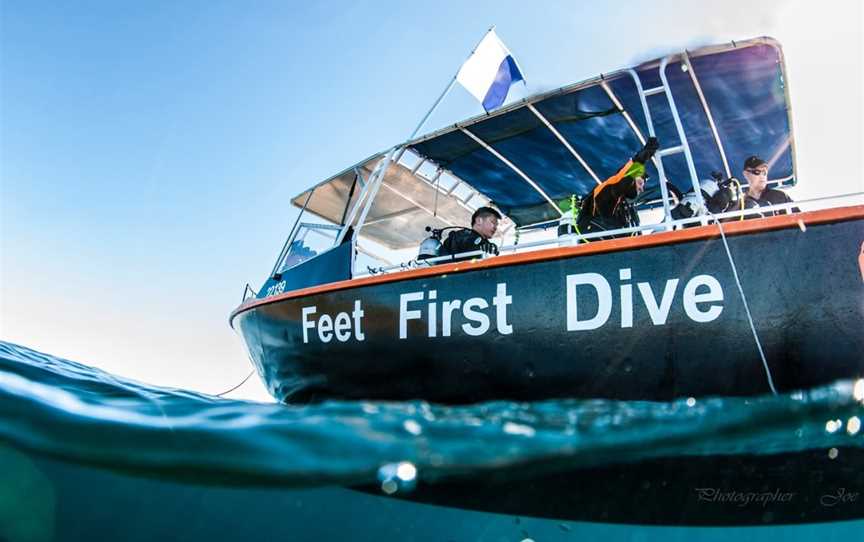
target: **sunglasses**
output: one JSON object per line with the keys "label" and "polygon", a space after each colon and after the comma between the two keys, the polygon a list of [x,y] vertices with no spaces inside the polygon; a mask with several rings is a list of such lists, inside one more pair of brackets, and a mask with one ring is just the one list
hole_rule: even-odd
{"label": "sunglasses", "polygon": [[747,169],[748,172],[754,175],[765,175],[767,176],[768,171],[767,169],[763,170],[759,169]]}

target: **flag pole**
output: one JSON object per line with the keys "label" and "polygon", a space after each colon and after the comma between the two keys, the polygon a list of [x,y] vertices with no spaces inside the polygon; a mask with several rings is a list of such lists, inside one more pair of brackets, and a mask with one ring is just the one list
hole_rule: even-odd
{"label": "flag pole", "polygon": [[[458,74],[466,62],[473,54],[488,34],[494,30],[496,25],[492,25],[477,43],[463,62],[444,90],[424,116],[405,142],[391,148],[383,159],[382,167],[377,170],[377,175],[368,180],[369,192],[357,222],[357,228],[355,229],[352,242],[355,242],[376,196],[381,183],[392,161],[398,163],[406,150],[409,142],[413,140],[439,105],[457,82]],[[348,227],[344,227],[337,237],[336,245],[341,244],[347,232]],[[353,217],[357,210],[356,205],[351,214],[351,218],[346,222],[346,226],[350,226],[353,221]],[[360,206],[360,201],[356,204]]]}
{"label": "flag pole", "polygon": [[470,59],[478,47],[490,32],[494,31],[495,25],[492,25],[477,43],[463,62],[459,69],[454,75],[445,89],[433,104],[429,111],[425,115],[406,141],[412,141],[431,115],[446,96],[450,92],[457,81],[458,74],[462,67],[468,59]]}
{"label": "flag pole", "polygon": [[[475,45],[465,59],[444,90],[439,96],[404,143],[396,146],[391,149],[381,174],[383,176],[389,166],[390,162],[398,162],[401,158],[407,149],[407,143],[414,139],[424,125],[443,100],[449,93],[457,81],[459,72],[467,61],[473,54],[489,33],[495,29],[494,23]],[[398,154],[393,159],[389,158],[399,148]]]}

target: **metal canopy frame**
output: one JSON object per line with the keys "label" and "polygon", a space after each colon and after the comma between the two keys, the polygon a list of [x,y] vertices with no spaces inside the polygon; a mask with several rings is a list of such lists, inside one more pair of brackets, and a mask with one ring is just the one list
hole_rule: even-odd
{"label": "metal canopy frame", "polygon": [[365,225],[371,225],[386,221],[397,217],[419,212],[420,212],[424,209],[414,207],[416,208],[409,208],[398,211],[377,217],[367,221]]}
{"label": "metal canopy frame", "polygon": [[356,166],[353,169],[356,177],[361,185],[361,189],[365,187],[367,183],[365,178],[364,178],[360,169],[360,167]]}
{"label": "metal canopy frame", "polygon": [[553,134],[592,177],[598,185],[602,182],[593,170],[582,157],[563,136],[534,106],[535,105],[529,103],[525,105]]}
{"label": "metal canopy frame", "polygon": [[[406,142],[404,143],[410,147],[460,128],[466,128],[494,117],[500,116],[521,108],[528,104],[533,104],[560,95],[566,94],[600,84],[618,75],[625,75],[629,67],[625,67],[608,73],[604,75],[600,75],[546,92],[533,95],[511,103],[493,111],[478,115],[454,125],[447,126]],[[690,51],[691,55],[696,57],[714,54],[738,48],[763,44],[777,48],[782,55],[777,43],[772,37],[760,37],[737,42],[733,41],[727,43],[702,47],[695,51]],[[644,68],[659,65],[660,58],[639,66]]]}
{"label": "metal canopy frame", "polygon": [[689,56],[686,50],[681,53],[682,59],[699,98],[708,121],[713,137],[718,148],[727,178],[732,176],[724,148],[719,136],[713,116],[690,60]]}
{"label": "metal canopy frame", "polygon": [[[666,226],[671,222],[670,201],[662,158],[677,153],[683,153],[697,199],[701,200],[698,178],[684,129],[666,74],[670,61],[680,61],[683,69],[687,71],[707,119],[727,176],[732,176],[728,160],[709,104],[690,59],[743,47],[766,45],[776,48],[782,65],[783,59],[782,51],[772,38],[757,38],[743,42],[704,47],[692,53],[685,50],[638,66],[638,70],[658,69],[662,85],[645,90],[635,69],[627,68],[526,98],[499,109],[435,131],[418,138],[412,137],[383,153],[376,154],[311,188],[300,213],[304,214],[315,189],[353,170],[360,192],[352,206],[350,196],[346,205],[352,209],[343,215],[344,227],[337,239],[337,243],[342,241],[350,226],[356,225],[355,241],[365,221],[382,184],[417,208],[392,212],[372,219],[368,224],[376,224],[408,213],[422,211],[440,219],[436,212],[438,197],[447,197],[466,209],[473,210],[478,202],[468,203],[478,196],[488,201],[488,197],[447,168],[417,151],[415,145],[451,132],[461,132],[483,148],[523,180],[563,217],[561,210],[548,193],[523,170],[475,134],[471,126],[522,108],[528,109],[555,137],[596,183],[603,182],[583,157],[552,123],[535,107],[535,103],[588,88],[598,86],[604,91],[640,142],[644,144],[646,137],[609,84],[621,77],[632,77],[636,85],[650,135],[654,135],[654,127],[646,96],[665,93],[681,145],[659,150],[653,159],[661,179],[660,186]],[[435,191],[435,208],[431,210],[386,183],[388,166],[394,161],[410,172],[411,176],[431,186]],[[795,163],[794,142],[792,138],[791,108],[788,104],[788,87],[785,87],[787,114],[789,124],[793,173]],[[399,162],[407,150],[418,160],[410,168]],[[441,177],[445,172],[454,183],[446,189],[441,186]],[[376,158],[377,162],[367,179],[362,174]],[[435,165],[435,174],[421,171],[424,165]],[[452,86],[452,82],[438,100],[436,106]],[[469,189],[467,194],[456,194],[465,188]],[[286,245],[294,234],[293,228]]]}
{"label": "metal canopy frame", "polygon": [[297,217],[279,254],[272,270],[269,276],[273,277],[277,272],[287,254],[288,249],[297,233],[301,218],[307,207],[315,191],[314,187],[309,193],[300,212]]}
{"label": "metal canopy frame", "polygon": [[539,185],[508,159],[466,128],[460,126],[459,130],[480,145],[507,166],[524,180],[550,204],[560,216],[564,215],[558,206]]}
{"label": "metal canopy frame", "polygon": [[601,88],[603,89],[615,106],[623,116],[641,144],[643,145],[647,142],[641,131],[635,123],[631,116],[612,89],[609,86],[606,80],[603,80],[600,84]]}
{"label": "metal canopy frame", "polygon": [[358,223],[362,224],[366,217],[383,178],[383,174],[389,166],[396,148],[394,147],[383,157],[378,161],[368,181],[361,192],[357,202],[351,210],[343,228],[338,237],[335,244],[341,244],[348,230],[354,222],[358,211],[362,212]]}
{"label": "metal canopy frame", "polygon": [[[655,130],[649,108],[647,102],[647,96],[652,95],[644,90],[637,72],[631,68],[626,71],[633,80],[636,86],[645,117],[650,137],[655,137]],[[656,153],[654,159],[655,166],[658,168],[659,182],[663,202],[664,216],[664,222],[668,223],[672,220],[671,211],[669,204],[668,190],[666,185],[667,179],[663,166],[661,156]]]}
{"label": "metal canopy frame", "polygon": [[[675,127],[682,137],[683,144],[671,148],[663,149],[654,157],[654,162],[658,169],[662,168],[662,158],[677,153],[683,153],[695,192],[695,197],[701,200],[701,193],[693,162],[692,154],[686,142],[687,138],[675,105],[675,97],[666,79],[666,71],[669,63],[673,60],[680,60],[686,68],[704,110],[727,175],[732,176],[725,150],[719,138],[712,112],[701,85],[689,59],[753,46],[766,45],[777,50],[781,64],[781,70],[785,73],[782,51],[774,38],[762,37],[739,42],[729,42],[724,44],[702,47],[695,51],[684,51],[642,64],[638,68],[642,70],[658,68],[663,84],[647,91],[648,95],[664,93],[673,113],[673,122],[678,117]],[[471,131],[470,127],[494,117],[506,114],[521,108],[529,109],[536,117],[534,103],[594,86],[601,87],[624,118],[640,142],[644,145],[646,138],[636,124],[632,115],[623,105],[612,90],[608,82],[621,76],[628,76],[632,69],[626,68],[548,92],[528,97],[492,112],[449,126],[408,142],[411,147],[454,131]],[[663,198],[665,222],[671,221],[670,198],[664,181],[661,185],[661,193],[666,192]],[[791,113],[788,97],[788,86],[784,90],[786,100],[787,118],[791,135],[792,130]],[[794,154],[794,141],[791,142],[793,172],[796,160]],[[668,180],[663,172],[662,178]],[[646,116],[648,123],[652,121]],[[642,108],[647,110],[647,104]],[[428,161],[435,162],[427,157]]]}
{"label": "metal canopy frame", "polygon": [[[382,180],[382,186],[399,196],[413,205],[419,210],[421,210],[433,217],[437,215],[426,207],[387,183],[386,180]],[[436,217],[440,220],[451,226],[454,225],[452,222],[441,217]],[[371,221],[364,224],[372,223]],[[378,221],[383,217],[379,217]]]}
{"label": "metal canopy frame", "polygon": [[[373,166],[372,159],[343,171],[340,175],[332,177],[328,182],[350,173],[361,187],[347,212],[342,214],[343,234],[335,241],[340,244],[349,226],[354,227],[356,237],[363,225],[377,224],[414,212],[423,212],[449,226],[455,224],[452,219],[437,213],[435,207],[439,198],[449,196],[450,205],[457,205],[470,213],[477,209],[477,205],[471,203],[472,198],[484,196],[468,183],[444,167],[437,167],[431,178],[422,172],[415,164],[410,168],[404,164],[399,164],[404,170],[399,175],[407,175],[434,191],[435,204],[422,204],[390,182],[393,173],[392,166],[386,173],[383,169],[386,156],[376,155],[378,160]],[[415,208],[399,210],[364,221],[363,212],[370,213],[374,205],[375,197],[382,187]],[[339,218],[323,216],[306,207],[311,205],[310,195],[323,185],[319,184],[303,195],[304,204],[298,217],[310,212],[328,221],[339,221]],[[450,178],[451,187],[444,189],[439,180],[446,173]],[[452,194],[461,187],[470,191],[466,194]],[[489,198],[484,198],[478,205],[484,205]],[[414,175],[410,175],[410,170],[416,170]],[[364,181],[364,169],[368,174]],[[397,153],[402,154],[402,149],[397,149]],[[390,163],[391,167],[395,158]]]}
{"label": "metal canopy frame", "polygon": [[[624,68],[550,91],[530,96],[502,107],[494,111],[475,116],[459,123],[442,128],[404,142],[398,146],[413,147],[420,143],[458,129],[468,129],[473,125],[535,103],[560,95],[566,94],[594,86],[600,86],[620,110],[640,142],[644,144],[645,139],[629,114],[608,86],[607,82],[618,76],[626,76],[629,68]],[[786,70],[782,52],[774,38],[761,37],[749,40],[702,47],[695,51],[685,52],[688,62],[691,57],[700,57],[739,48],[760,45],[768,45],[778,50],[784,74]],[[383,157],[385,153],[376,153],[360,162],[315,185],[314,188],[324,184],[339,176],[376,158]],[[415,151],[420,160],[435,163],[426,158]],[[652,67],[652,63],[642,64],[641,68]],[[788,103],[788,88],[786,88],[786,102]],[[790,118],[790,133],[793,128]],[[795,158],[793,151],[792,158],[794,166]],[[451,172],[445,170],[449,174],[454,177]],[[791,105],[788,108],[791,115]],[[794,152],[794,143],[792,147]]]}
{"label": "metal canopy frame", "polygon": [[[691,150],[681,120],[668,80],[666,73],[669,61],[671,57],[667,56],[661,61],[660,70],[660,75],[663,86],[671,111],[685,157],[696,199],[699,204],[704,207],[704,201],[701,194],[698,176],[696,172]],[[668,206],[668,202],[665,201],[668,197],[668,193],[664,192],[664,207]],[[661,188],[665,190],[665,182]],[[676,148],[674,152],[679,152]],[[669,150],[671,155],[672,149]]]}

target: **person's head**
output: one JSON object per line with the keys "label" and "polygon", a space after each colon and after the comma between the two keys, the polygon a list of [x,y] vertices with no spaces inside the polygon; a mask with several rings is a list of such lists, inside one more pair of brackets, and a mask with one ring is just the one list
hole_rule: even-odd
{"label": "person's head", "polygon": [[764,160],[755,155],[747,158],[744,163],[743,175],[749,187],[748,191],[753,194],[760,195],[765,189],[767,185],[768,175],[768,163]]}
{"label": "person's head", "polygon": [[639,176],[634,179],[634,185],[636,189],[636,192],[637,196],[643,192],[646,180],[644,176]]}
{"label": "person's head", "polygon": [[498,211],[490,207],[480,207],[472,214],[472,229],[478,233],[486,239],[492,238],[497,230],[498,222],[502,217]]}
{"label": "person's head", "polygon": [[622,194],[628,199],[633,200],[637,198],[644,190],[647,175],[643,174],[639,175],[630,175],[624,179],[621,185]]}
{"label": "person's head", "polygon": [[625,174],[626,176],[623,185],[625,197],[630,199],[634,199],[643,192],[648,177],[644,163],[633,161]]}

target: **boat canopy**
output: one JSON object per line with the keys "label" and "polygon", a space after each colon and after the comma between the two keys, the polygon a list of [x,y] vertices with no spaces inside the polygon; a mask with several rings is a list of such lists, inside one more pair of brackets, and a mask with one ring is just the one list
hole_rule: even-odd
{"label": "boat canopy", "polygon": [[[561,217],[558,203],[574,195],[583,197],[634,155],[652,133],[662,145],[653,163],[649,164],[647,188],[660,189],[659,178],[664,178],[684,193],[716,172],[741,178],[742,164],[748,156],[757,155],[769,161],[771,182],[783,184],[795,184],[795,164],[790,112],[781,47],[773,38],[756,39],[681,52],[525,99],[490,114],[483,115],[408,142],[406,147],[431,175],[403,162],[389,166],[364,225],[362,235],[393,249],[414,246],[427,226],[468,225],[473,207],[491,202],[520,228]],[[309,189],[291,201],[334,223],[341,225],[353,182],[366,180],[384,153],[376,155],[318,185],[308,203]],[[441,174],[471,189],[472,202],[455,192],[453,182],[442,187]],[[355,189],[352,198],[356,200],[361,190]]]}
{"label": "boat canopy", "polygon": [[[428,235],[424,228],[428,226],[438,229],[453,226],[461,226],[469,223],[473,209],[454,194],[442,194],[433,182],[421,176],[418,171],[413,171],[400,163],[390,165],[363,226],[363,235],[382,245],[395,250],[416,246],[418,240]],[[309,197],[307,210],[335,224],[343,224],[349,194],[351,194],[351,205],[355,205],[362,190],[362,186],[371,175],[375,167],[383,157],[383,153],[371,157],[354,167],[341,173],[315,188],[310,199],[310,189],[293,199],[293,203],[301,208]]]}

